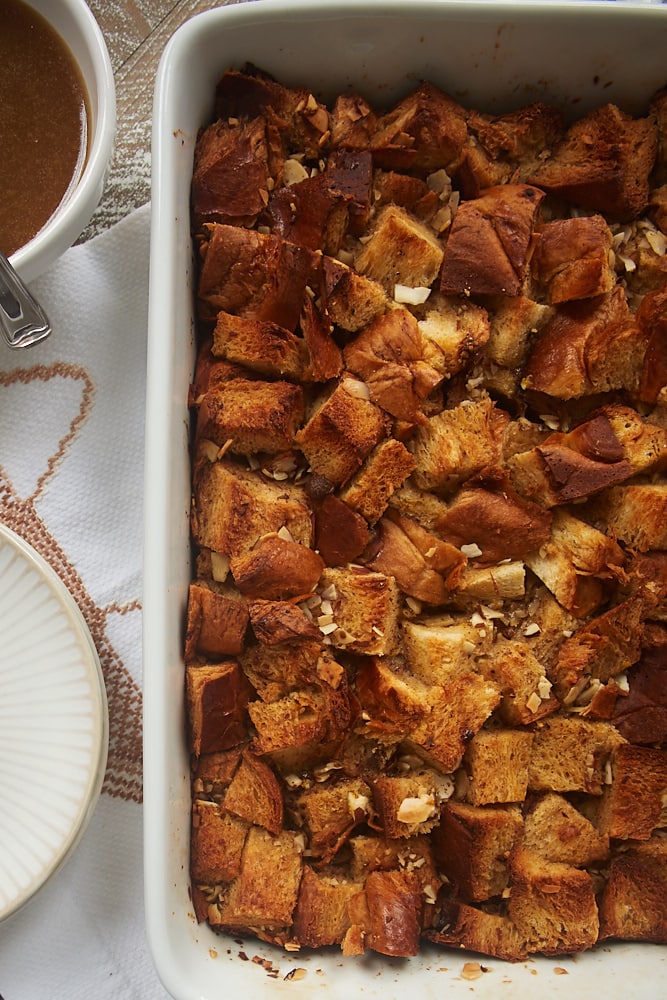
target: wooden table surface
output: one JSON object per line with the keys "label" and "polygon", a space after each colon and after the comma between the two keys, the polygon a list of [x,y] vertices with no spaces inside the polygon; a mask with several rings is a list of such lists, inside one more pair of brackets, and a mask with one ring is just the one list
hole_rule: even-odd
{"label": "wooden table surface", "polygon": [[81,239],[89,239],[106,229],[150,199],[150,153],[153,93],[156,70],[165,45],[172,34],[183,22],[203,10],[242,0],[88,0],[106,41],[115,77],[117,105],[117,127],[115,149],[107,184],[100,205]]}

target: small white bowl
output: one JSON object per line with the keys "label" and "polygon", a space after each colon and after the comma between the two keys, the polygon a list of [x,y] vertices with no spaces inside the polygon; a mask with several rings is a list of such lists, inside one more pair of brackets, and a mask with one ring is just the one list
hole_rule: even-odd
{"label": "small white bowl", "polygon": [[101,197],[112,153],[116,124],[116,101],[113,71],[103,34],[85,0],[23,0],[43,16],[57,32],[68,48],[77,64],[87,92],[88,104],[88,153],[84,169],[79,179],[50,219],[35,237],[10,257],[10,262],[24,281],[31,281],[45,270],[78,238],[92,217]]}

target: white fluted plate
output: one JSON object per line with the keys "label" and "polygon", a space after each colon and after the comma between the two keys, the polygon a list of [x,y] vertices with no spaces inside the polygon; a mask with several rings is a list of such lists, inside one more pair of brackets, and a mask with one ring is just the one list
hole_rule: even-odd
{"label": "white fluted plate", "polygon": [[106,765],[108,745],[108,709],[102,672],[94,643],[76,603],[55,572],[21,537],[0,525],[0,920],[7,918],[32,897],[69,857],[84,831],[99,796]]}

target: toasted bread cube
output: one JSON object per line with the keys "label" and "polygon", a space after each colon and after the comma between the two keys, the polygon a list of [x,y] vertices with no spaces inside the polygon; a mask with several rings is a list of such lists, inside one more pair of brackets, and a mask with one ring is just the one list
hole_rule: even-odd
{"label": "toasted bread cube", "polygon": [[501,895],[508,882],[506,859],[522,833],[523,823],[520,809],[516,806],[476,806],[465,803],[449,801],[443,805],[440,823],[433,835],[434,852],[441,869],[455,887],[456,895],[466,902],[482,901]]}
{"label": "toasted bread cube", "polygon": [[196,502],[193,517],[193,533],[198,543],[224,555],[233,556],[249,551],[263,534],[286,527],[294,541],[310,547],[312,539],[312,521],[310,509],[305,492],[298,486],[270,481],[229,462],[206,462],[197,472],[195,487]]}
{"label": "toasted bread cube", "polygon": [[349,379],[344,379],[317,409],[304,426],[296,435],[296,443],[306,457],[313,471],[336,485],[346,482],[360,467],[367,456],[386,434],[385,419],[380,409],[357,391],[359,384]]}
{"label": "toasted bread cube", "polygon": [[550,862],[522,847],[517,847],[511,854],[509,863],[510,881],[509,916],[526,942],[528,952],[549,955],[577,953],[592,947],[597,940],[599,924],[594,885],[591,876],[586,872],[569,865]]}
{"label": "toasted bread cube", "polygon": [[556,715],[537,724],[529,770],[529,790],[565,792],[580,791],[592,795],[601,795],[605,787],[607,766],[613,750],[624,741],[611,724],[604,722],[593,722],[579,718]]}
{"label": "toasted bread cube", "polygon": [[357,332],[387,308],[387,296],[381,284],[359,273],[340,261],[325,256],[322,263],[323,279],[323,293],[327,314],[332,322],[346,332]]}
{"label": "toasted bread cube", "polygon": [[398,420],[414,423],[422,419],[420,405],[441,380],[441,374],[425,360],[426,344],[415,317],[408,309],[396,307],[376,317],[343,349],[346,368],[360,379],[367,387],[371,400]]}
{"label": "toasted bread cube", "polygon": [[186,662],[198,656],[207,659],[218,660],[228,656],[235,656],[242,651],[248,623],[248,612],[246,603],[241,596],[232,592],[220,593],[212,589],[203,582],[190,584],[188,595],[185,653]]}
{"label": "toasted bread cube", "polygon": [[488,719],[500,701],[500,694],[496,686],[477,673],[452,677],[443,687],[437,686],[430,689],[426,700],[427,712],[410,733],[407,742],[429,763],[446,773],[453,773],[460,765],[467,743]]}
{"label": "toasted bread cube", "polygon": [[667,467],[667,427],[660,426],[645,419],[634,409],[619,403],[605,406],[602,411],[609,421],[616,436],[624,449],[626,458],[635,474],[661,472]]}
{"label": "toasted bread cube", "polygon": [[464,569],[456,583],[452,599],[457,606],[467,607],[481,603],[492,606],[507,600],[518,600],[525,595],[525,567],[523,561],[514,561],[493,566],[478,567],[468,564]]}
{"label": "toasted bread cube", "polygon": [[475,806],[523,802],[527,791],[529,766],[534,738],[532,731],[525,730],[492,728],[481,730],[473,736],[466,749],[463,763],[467,777],[466,800]]}
{"label": "toasted bread cube", "polygon": [[231,881],[239,874],[241,867],[241,857],[250,823],[245,820],[228,812],[218,803],[201,799],[195,799],[192,810],[191,849],[191,877],[194,882],[210,886]]}
{"label": "toasted bread cube", "polygon": [[414,873],[403,871],[375,871],[368,875],[362,892],[350,900],[351,926],[342,943],[343,955],[355,954],[367,948],[385,955],[406,957],[418,954],[424,903],[418,878]]}
{"label": "toasted bread cube", "polygon": [[559,696],[568,701],[568,693],[590,678],[596,679],[604,683],[629,668],[639,659],[643,632],[643,621],[647,606],[643,594],[638,594],[611,608],[598,617],[588,621],[562,643],[549,673]]}
{"label": "toasted bread cube", "polygon": [[198,286],[198,311],[203,320],[215,320],[220,310],[253,319],[275,323],[291,331],[295,329],[300,316],[307,285],[317,273],[319,266],[319,257],[313,250],[283,240],[278,237],[237,226],[214,224],[210,227],[209,239],[204,247],[205,253]]}
{"label": "toasted bread cube", "polygon": [[553,314],[553,309],[545,304],[538,303],[523,295],[509,297],[501,297],[493,301],[493,308],[490,312],[490,329],[486,352],[489,359],[496,364],[511,369],[520,368],[525,361],[530,341]]}
{"label": "toasted bread cube", "polygon": [[469,367],[477,359],[488,342],[490,333],[488,313],[481,305],[440,295],[429,299],[424,316],[418,321],[418,327],[423,339],[423,359],[443,377],[450,378]]}
{"label": "toasted bread cube", "polygon": [[516,489],[526,497],[530,497],[545,507],[582,500],[632,476],[634,470],[625,457],[625,451],[606,415],[601,411],[567,433],[554,433],[526,452],[514,454],[509,461],[510,477]]}
{"label": "toasted bread cube", "polygon": [[318,639],[320,635],[318,628],[301,607],[288,600],[265,600],[256,598],[249,600],[248,607],[250,624],[255,637],[260,643],[271,646],[298,641]]}
{"label": "toasted bread cube", "polygon": [[615,726],[628,742],[642,745],[667,744],[667,626],[655,622],[645,624],[640,661],[631,670],[628,694],[617,700],[612,717]]}
{"label": "toasted bread cube", "polygon": [[437,772],[431,772],[424,769],[409,774],[395,776],[381,775],[372,782],[372,794],[384,836],[391,839],[406,838],[428,833],[439,823],[439,784]]}
{"label": "toasted bread cube", "polygon": [[327,860],[335,854],[357,825],[367,822],[373,813],[370,787],[360,778],[339,778],[334,778],[301,792],[294,800],[295,809],[303,822],[303,829],[307,836],[308,849],[315,858]]}
{"label": "toasted bread cube", "polygon": [[466,484],[454,495],[447,509],[437,523],[438,534],[456,546],[475,544],[481,550],[476,558],[483,564],[499,563],[506,559],[521,560],[527,552],[537,548],[549,538],[551,515],[540,506],[519,496],[512,488],[504,472],[477,477],[474,485]]}
{"label": "toasted bread cube", "polygon": [[389,169],[404,170],[408,172],[419,169],[432,170],[440,168],[453,169],[458,164],[466,138],[466,112],[458,103],[429,81],[422,81],[413,91],[398,101],[396,105],[377,120],[377,126],[371,137],[371,147],[375,162]]}
{"label": "toasted bread cube", "polygon": [[376,526],[372,542],[360,560],[369,568],[386,574],[395,580],[398,588],[411,598],[430,605],[440,605],[446,602],[451,592],[457,585],[465,566],[465,558],[459,549],[434,536],[415,521],[389,510]]}
{"label": "toasted bread cube", "polygon": [[331,599],[333,619],[338,628],[328,636],[335,647],[370,655],[390,655],[398,650],[400,643],[400,594],[395,579],[382,573],[369,571],[358,568],[326,567],[322,574],[320,585],[323,592],[329,592],[331,588],[335,594]]}
{"label": "toasted bread cube", "polygon": [[546,678],[544,668],[534,655],[528,644],[520,640],[497,639],[490,656],[480,667],[485,676],[497,684],[503,694],[499,713],[504,722],[510,725],[525,725],[543,718],[559,709],[559,702],[552,693],[550,681]]}
{"label": "toasted bread cube", "polygon": [[224,751],[218,751],[208,754],[203,754],[193,760],[192,765],[192,773],[193,793],[206,797],[218,797],[222,795],[231,781],[241,758],[244,749],[240,746]]}
{"label": "toasted bread cube", "polygon": [[292,930],[294,940],[303,947],[315,948],[341,943],[350,926],[349,903],[351,897],[358,894],[363,888],[363,882],[342,879],[340,875],[317,871],[305,864],[299,891]]}
{"label": "toasted bread cube", "polygon": [[442,926],[442,931],[437,929],[426,931],[425,936],[434,943],[466,949],[469,951],[498,958],[510,962],[523,961],[527,956],[524,939],[507,915],[491,912],[457,901],[446,899],[439,906],[439,914],[436,927]]}
{"label": "toasted bread cube", "polygon": [[562,305],[535,337],[523,371],[521,386],[565,401],[589,395],[623,389],[635,392],[638,387],[642,363],[646,347],[646,339],[629,310],[624,290],[620,285],[615,285],[607,294]]}
{"label": "toasted bread cube", "polygon": [[247,706],[251,690],[236,660],[217,664],[189,665],[186,670],[187,715],[189,732],[190,750],[196,756],[230,748],[241,743],[246,737]]}
{"label": "toasted bread cube", "polygon": [[340,493],[340,499],[362,516],[371,524],[376,523],[385,511],[391,496],[409,476],[415,467],[414,457],[400,441],[392,438],[379,443],[368,456],[360,469]]}
{"label": "toasted bread cube", "polygon": [[269,930],[276,930],[290,926],[297,900],[302,871],[302,858],[297,834],[291,831],[283,831],[277,836],[260,827],[251,827],[248,832],[242,854],[240,874],[232,884],[224,901],[212,905],[209,909],[210,924],[242,929],[263,927]]}
{"label": "toasted bread cube", "polygon": [[356,258],[355,266],[360,273],[382,285],[387,293],[393,297],[395,284],[413,287],[430,287],[438,276],[443,257],[443,249],[438,239],[428,227],[412,216],[404,209],[395,205],[387,205],[380,210],[369,238]]}
{"label": "toasted bread cube", "polygon": [[222,804],[227,811],[255,825],[261,826],[277,836],[280,832],[283,825],[283,803],[281,787],[272,769],[263,761],[257,758],[246,749],[232,780],[226,791]]}
{"label": "toasted bread cube", "polygon": [[217,315],[216,324],[213,331],[212,354],[268,377],[298,379],[303,375],[307,362],[307,352],[305,342],[290,331],[274,323],[245,318],[221,311]]}
{"label": "toasted bread cube", "polygon": [[456,213],[445,248],[442,266],[441,291],[445,294],[519,295],[523,291],[537,217],[544,192],[530,185],[507,183],[486,188],[479,197],[462,202]]}
{"label": "toasted bread cube", "polygon": [[525,815],[522,842],[524,847],[549,861],[588,868],[609,858],[609,838],[599,833],[592,823],[563,796],[555,793],[547,793],[531,805]]}
{"label": "toasted bread cube", "polygon": [[648,841],[634,844],[612,859],[607,880],[600,898],[600,940],[611,938],[626,940],[667,943],[667,840],[662,837],[656,837]]}
{"label": "toasted bread cube", "polygon": [[487,652],[491,644],[493,633],[490,627],[484,636],[480,634],[481,630],[473,625],[468,618],[449,620],[435,617],[417,622],[406,621],[403,626],[404,649],[409,668],[414,675],[428,684],[445,684],[452,675],[465,675],[474,670],[475,658]]}
{"label": "toasted bread cube", "polygon": [[300,387],[284,381],[269,382],[245,379],[233,379],[217,386],[206,393],[199,406],[197,424],[197,435],[213,441],[220,446],[228,444],[229,452],[236,454],[249,455],[258,452],[275,453],[289,449],[304,417],[303,391]]}
{"label": "toasted bread cube", "polygon": [[565,608],[577,617],[584,617],[600,606],[605,597],[605,582],[611,579],[624,560],[623,553],[617,543],[581,520],[562,510],[556,510],[554,514],[551,530],[551,539],[538,550],[527,554],[525,560],[527,565],[542,581]]}
{"label": "toasted bread cube", "polygon": [[259,117],[246,122],[218,120],[201,131],[195,144],[192,184],[192,212],[198,228],[206,221],[228,222],[238,225],[252,225],[264,207],[269,175],[266,121]]}
{"label": "toasted bread cube", "polygon": [[355,562],[365,549],[371,537],[369,526],[365,519],[332,494],[328,494],[315,508],[315,547],[328,566],[341,566]]}
{"label": "toasted bread cube", "polygon": [[611,784],[605,786],[598,818],[598,827],[612,838],[619,839],[648,840],[656,828],[665,827],[665,792],[667,788],[667,750],[623,744],[615,748],[611,763],[612,777]]}
{"label": "toasted bread cube", "polygon": [[667,550],[667,486],[663,483],[644,483],[612,487],[596,497],[590,509],[595,518],[596,523],[604,525],[607,532],[613,535],[634,551],[644,552],[654,549]]}
{"label": "toasted bread cube", "polygon": [[413,475],[414,482],[420,489],[450,492],[461,483],[487,466],[500,464],[503,434],[510,417],[495,406],[490,399],[485,398],[477,402],[472,402],[444,410],[429,419],[426,426],[418,427],[411,444],[416,463],[416,469]]}
{"label": "toasted bread cube", "polygon": [[336,692],[310,691],[300,690],[271,703],[251,702],[247,709],[257,733],[251,744],[252,751],[260,757],[269,754],[279,768],[298,772],[303,768],[327,759],[333,752],[333,745],[341,739],[351,719],[351,705],[347,690]]}
{"label": "toasted bread cube", "polygon": [[546,287],[549,303],[554,304],[596,296],[609,292],[617,280],[610,258],[610,251],[612,247],[612,234],[602,215],[588,217],[557,219],[540,226],[538,242],[531,260],[532,272],[537,281]]}
{"label": "toasted bread cube", "polygon": [[574,203],[600,212],[609,217],[624,221],[637,217],[647,205],[649,192],[649,178],[657,152],[657,135],[655,123],[650,119],[634,119],[611,103],[597,108],[573,123],[548,158],[542,161],[530,178],[531,182]]}
{"label": "toasted bread cube", "polygon": [[274,533],[269,533],[262,536],[251,550],[233,557],[230,561],[230,568],[239,591],[250,598],[283,599],[302,596],[311,592],[318,582],[324,563],[320,556],[310,548]]}

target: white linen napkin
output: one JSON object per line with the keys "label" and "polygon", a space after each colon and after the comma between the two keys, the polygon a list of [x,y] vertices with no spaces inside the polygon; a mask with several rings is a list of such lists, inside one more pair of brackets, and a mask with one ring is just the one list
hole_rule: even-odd
{"label": "white linen napkin", "polygon": [[[144,927],[142,856],[142,757],[141,580],[144,417],[150,208],[147,204],[92,241],[71,248],[48,272],[30,285],[51,318],[52,336],[32,348],[16,350],[0,345],[0,520],[23,537],[54,567],[81,609],[99,653],[109,702],[109,755],[102,793],[88,828],[69,860],[21,910],[0,924],[0,1000],[164,1000],[166,996],[148,955]],[[26,791],[31,777],[26,766]]]}

